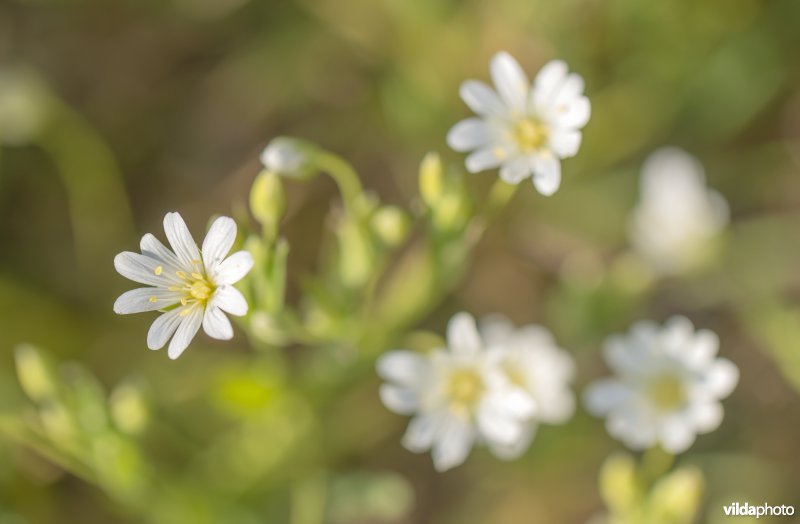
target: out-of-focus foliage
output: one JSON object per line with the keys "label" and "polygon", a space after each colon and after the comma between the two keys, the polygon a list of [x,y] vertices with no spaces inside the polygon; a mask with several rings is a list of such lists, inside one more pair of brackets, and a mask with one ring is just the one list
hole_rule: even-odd
{"label": "out-of-focus foliage", "polygon": [[[800,479],[800,331],[800,63],[800,4],[794,0],[604,1],[200,0],[11,0],[0,4],[0,404],[0,523],[88,523],[455,523],[584,522],[599,514],[616,523],[725,522],[721,506],[734,501],[800,505],[796,488]],[[507,464],[477,451],[464,466],[442,476],[433,472],[429,456],[410,454],[399,445],[406,421],[380,406],[372,360],[387,348],[435,348],[447,317],[461,309],[547,325],[578,362],[578,387],[605,373],[599,353],[601,340],[637,320],[682,314],[720,334],[722,353],[743,372],[720,429],[703,437],[670,469],[662,464],[647,478],[648,456],[605,458],[620,446],[581,410],[566,426],[542,428],[524,458]],[[230,344],[199,337],[178,362],[145,348],[149,315],[115,318],[110,306],[127,284],[113,271],[113,254],[136,246],[137,232],[156,231],[165,211],[180,210],[198,235],[210,214],[232,214],[243,228],[242,243],[257,260],[246,289],[253,308]],[[564,181],[557,195],[544,199],[526,183],[513,195],[494,183],[495,173],[464,176],[461,156],[445,149],[444,134],[468,112],[456,94],[465,77],[486,79],[488,58],[503,48],[532,73],[550,58],[563,58],[584,77],[593,109],[579,156],[564,162]],[[732,217],[713,261],[689,274],[659,279],[629,250],[628,217],[636,202],[641,164],[651,151],[666,144],[681,146],[704,163],[708,184],[728,199]],[[278,135],[303,137],[352,162],[365,189],[344,189],[344,205],[331,178],[279,179],[258,164],[260,149]],[[346,171],[333,156],[323,156],[324,171]]]}

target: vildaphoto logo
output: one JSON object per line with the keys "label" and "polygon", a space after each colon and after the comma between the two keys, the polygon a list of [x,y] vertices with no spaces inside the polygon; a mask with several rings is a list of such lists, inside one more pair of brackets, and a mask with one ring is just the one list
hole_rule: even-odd
{"label": "vildaphoto logo", "polygon": [[778,505],[772,506],[766,503],[759,505],[752,505],[747,502],[743,503],[735,502],[722,507],[726,516],[754,516],[758,518],[765,516],[792,516],[795,512],[795,508],[790,505]]}

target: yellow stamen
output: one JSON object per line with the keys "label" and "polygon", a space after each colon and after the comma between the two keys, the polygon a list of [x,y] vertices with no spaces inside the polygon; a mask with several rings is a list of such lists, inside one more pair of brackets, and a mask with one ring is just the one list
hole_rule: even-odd
{"label": "yellow stamen", "polygon": [[455,409],[460,412],[465,413],[469,413],[479,399],[485,388],[482,378],[474,369],[465,368],[453,372],[450,376],[447,391],[449,397]]}
{"label": "yellow stamen", "polygon": [[647,391],[651,400],[655,406],[662,410],[667,411],[675,409],[681,406],[686,401],[686,390],[684,385],[680,378],[672,375],[663,375],[658,377],[653,378],[648,386]]}
{"label": "yellow stamen", "polygon": [[182,289],[178,286],[173,285],[168,288],[168,290],[173,292],[177,292],[181,290]]}
{"label": "yellow stamen", "polygon": [[202,274],[197,273],[195,272],[196,273],[191,273],[191,276],[196,280],[205,280]]}
{"label": "yellow stamen", "polygon": [[526,152],[532,152],[542,147],[545,143],[547,139],[547,131],[543,124],[537,120],[528,118],[518,122],[514,131],[514,138],[520,148]]}
{"label": "yellow stamen", "polygon": [[152,296],[149,298],[149,302],[154,303],[156,303],[158,300],[156,296]]}
{"label": "yellow stamen", "polygon": [[182,297],[180,300],[181,304],[184,306],[186,306],[188,303],[188,299],[186,297]]}
{"label": "yellow stamen", "polygon": [[190,314],[191,310],[190,308],[184,308],[179,314],[180,317],[184,317]]}
{"label": "yellow stamen", "polygon": [[187,280],[187,274],[183,271],[176,271],[176,275],[181,279]]}
{"label": "yellow stamen", "polygon": [[194,265],[202,264],[202,261],[197,259],[195,259],[190,262]]}
{"label": "yellow stamen", "polygon": [[155,275],[159,276],[162,274],[163,270],[163,266],[160,266],[160,265],[156,267],[154,271]]}

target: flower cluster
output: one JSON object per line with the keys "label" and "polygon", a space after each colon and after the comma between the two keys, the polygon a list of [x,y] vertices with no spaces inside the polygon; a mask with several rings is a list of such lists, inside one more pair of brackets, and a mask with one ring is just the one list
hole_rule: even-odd
{"label": "flower cluster", "polygon": [[466,313],[459,313],[450,320],[447,330],[447,347],[437,349],[426,355],[404,350],[395,350],[384,355],[377,361],[377,371],[387,382],[380,389],[381,399],[388,408],[400,414],[414,415],[403,440],[404,446],[415,453],[431,450],[435,468],[444,471],[463,463],[474,444],[485,443],[496,456],[506,459],[516,458],[527,449],[540,423],[558,424],[567,421],[574,409],[574,398],[568,386],[573,374],[573,363],[568,354],[556,346],[549,332],[537,325],[516,329],[503,318],[486,318],[479,330],[473,317]]}

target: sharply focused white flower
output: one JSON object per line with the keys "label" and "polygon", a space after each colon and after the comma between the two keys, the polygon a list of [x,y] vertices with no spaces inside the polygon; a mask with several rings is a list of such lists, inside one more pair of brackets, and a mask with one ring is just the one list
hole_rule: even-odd
{"label": "sharply focused white flower", "polygon": [[534,401],[535,409],[526,422],[522,436],[510,446],[494,445],[493,450],[497,456],[507,459],[516,458],[528,448],[540,423],[551,424],[560,424],[566,422],[575,411],[575,398],[569,386],[574,374],[574,363],[572,357],[565,351],[558,347],[551,333],[543,327],[535,325],[529,325],[517,328],[504,317],[497,315],[483,319],[480,323],[480,332],[489,352],[498,353],[502,369],[512,384],[518,386],[528,393]]}
{"label": "sharply focused white flower", "polygon": [[172,250],[167,249],[154,235],[146,234],[140,242],[141,253],[123,252],[116,256],[114,261],[116,270],[128,279],[149,286],[132,290],[121,295],[114,304],[114,311],[120,315],[156,310],[164,312],[152,324],[147,337],[149,349],[160,349],[172,338],[168,350],[169,358],[176,359],[185,350],[201,326],[209,336],[222,340],[232,339],[233,333],[231,324],[224,312],[241,317],[247,313],[248,305],[244,297],[233,285],[247,274],[253,266],[253,260],[249,252],[239,251],[226,258],[236,238],[237,226],[233,219],[223,216],[214,221],[203,243],[201,253],[182,218],[178,213],[168,213],[164,219],[164,229]]}
{"label": "sharply focused white flower", "polygon": [[589,411],[597,416],[605,416],[607,431],[634,450],[641,450],[659,444],[668,452],[679,453],[689,448],[698,434],[710,432],[719,426],[723,417],[723,409],[719,401],[730,394],[738,383],[739,370],[729,359],[715,358],[720,339],[710,330],[696,330],[689,320],[683,317],[673,317],[662,327],[648,321],[635,323],[627,335],[610,337],[604,348],[604,358],[617,377],[597,381],[587,388],[584,399]]}
{"label": "sharply focused white flower", "polygon": [[674,274],[689,269],[702,261],[707,252],[708,244],[728,223],[729,215],[727,202],[718,192],[707,188],[703,169],[698,160],[684,151],[673,147],[666,147],[653,152],[645,162],[642,172],[640,201],[632,216],[630,234],[633,247],[659,274]]}
{"label": "sharply focused white flower", "polygon": [[443,471],[463,463],[474,444],[485,443],[494,454],[503,459],[514,458],[528,448],[538,422],[556,423],[562,421],[572,413],[573,401],[564,383],[572,372],[571,363],[553,346],[548,334],[538,328],[526,328],[516,331],[508,324],[495,319],[488,323],[486,334],[479,333],[473,317],[466,313],[458,313],[449,322],[447,333],[447,349],[438,349],[427,355],[401,350],[389,352],[377,361],[378,374],[389,382],[380,389],[382,402],[390,409],[400,414],[415,415],[410,423],[403,441],[404,446],[415,453],[431,450],[435,468]]}
{"label": "sharply focused white flower", "polygon": [[466,168],[473,173],[500,166],[500,177],[509,184],[517,184],[531,176],[536,189],[544,195],[552,195],[559,188],[561,180],[560,159],[574,156],[579,149],[582,139],[581,130],[589,120],[591,110],[589,100],[583,95],[584,81],[578,74],[568,72],[568,67],[563,61],[555,60],[546,64],[537,75],[532,86],[518,62],[506,52],[499,52],[492,58],[490,69],[496,91],[481,81],[469,80],[463,83],[460,89],[461,98],[479,116],[462,120],[448,132],[447,141],[451,148],[461,152],[473,151],[466,159]]}

